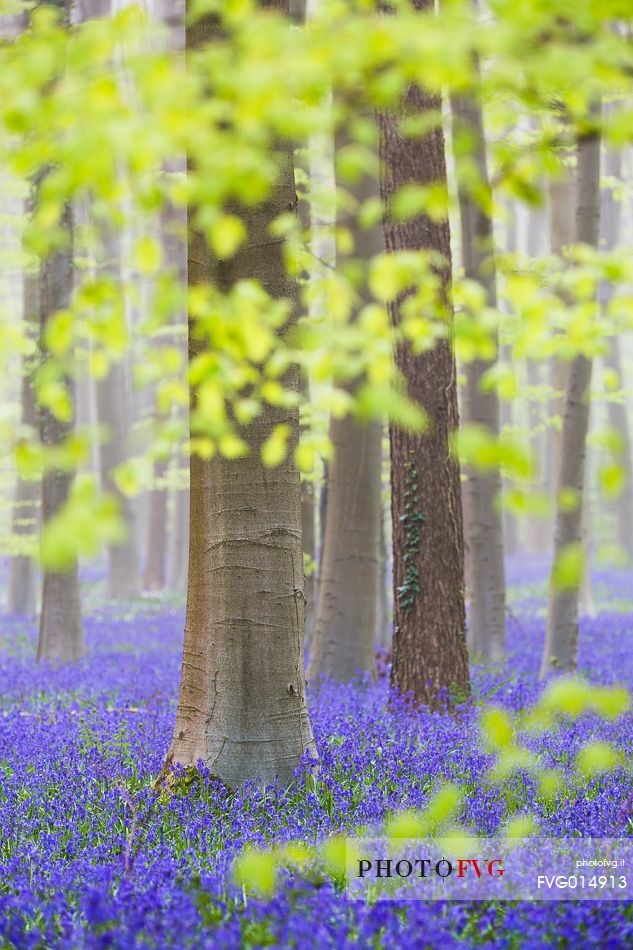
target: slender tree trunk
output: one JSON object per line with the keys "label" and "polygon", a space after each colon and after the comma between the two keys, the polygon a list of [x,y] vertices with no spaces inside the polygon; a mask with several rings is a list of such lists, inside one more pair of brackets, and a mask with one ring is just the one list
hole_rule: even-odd
{"label": "slender tree trunk", "polygon": [[[96,400],[98,421],[106,430],[105,440],[99,444],[99,458],[102,489],[116,496],[122,518],[127,528],[127,536],[122,544],[110,545],[108,549],[109,566],[108,583],[109,597],[129,599],[138,595],[140,587],[138,552],[136,546],[135,513],[128,497],[120,491],[111,473],[127,458],[126,446],[130,424],[131,411],[125,363],[113,363],[106,377],[96,382]],[[120,282],[120,246],[115,234],[109,233],[102,247],[106,260],[100,262],[99,270],[111,276],[114,281]]]}
{"label": "slender tree trunk", "polygon": [[[585,477],[586,440],[589,426],[590,394],[592,363],[585,355],[578,355],[573,361],[569,369],[564,409],[558,482],[559,492],[572,490],[576,494],[577,504],[569,511],[566,505],[557,507],[554,546],[554,566],[569,549],[580,548],[582,541],[582,519]],[[576,669],[578,646],[578,608],[579,586],[556,588],[552,582],[550,594],[545,645],[541,669],[541,677],[555,670],[572,671]],[[577,157],[575,237],[577,242],[597,246],[599,235],[600,203],[600,151],[601,137],[596,131],[579,139]]]}
{"label": "slender tree trunk", "polygon": [[[554,355],[550,362],[550,375],[553,392],[549,407],[550,425],[548,429],[546,442],[547,470],[547,482],[551,490],[550,498],[552,507],[555,512],[558,473],[560,469],[560,452],[564,397],[567,385],[568,365]],[[572,171],[566,171],[561,179],[549,181],[549,241],[551,254],[560,257],[565,247],[571,245],[574,239],[574,179]],[[552,535],[554,528],[555,514],[552,519]]]}
{"label": "slender tree trunk", "polygon": [[[37,596],[36,587],[37,576],[34,556],[23,551],[10,559],[7,595],[7,608],[9,613],[30,616],[35,616]],[[22,478],[18,475],[15,488],[13,507],[12,533],[27,544],[37,533],[40,496],[40,484],[36,481]],[[26,272],[23,278],[23,302],[25,323],[29,326],[39,324],[39,291],[37,275]],[[34,430],[37,426],[37,415],[32,387],[32,371],[30,366],[23,364],[21,388],[21,396],[22,424]]]}
{"label": "slender tree trunk", "polygon": [[[517,519],[513,512],[504,507],[503,512],[503,529],[505,553],[510,556],[517,552],[519,545],[519,535]],[[510,202],[507,209],[508,214],[505,232],[505,251],[510,254],[515,254],[517,250],[518,228],[516,206]],[[513,417],[513,406],[510,400],[500,400],[500,432],[512,427]],[[500,358],[503,363],[512,363],[511,345],[502,344],[500,348]],[[508,478],[502,478],[502,489],[505,496],[511,491],[511,483]]]}
{"label": "slender tree trunk", "polygon": [[[242,433],[252,451],[243,459],[191,457],[191,524],[187,610],[182,677],[175,730],[167,762],[194,768],[200,761],[227,786],[234,787],[250,779],[289,784],[305,752],[316,754],[306,702],[303,663],[304,612],[300,480],[293,456],[300,426],[297,410],[264,405],[260,416]],[[268,231],[273,218],[296,208],[292,152],[279,147],[275,153],[280,169],[278,186],[265,205],[240,211],[249,238],[232,260],[215,260],[191,213],[189,221],[189,285],[194,286],[212,280],[227,289],[239,279],[258,279],[272,297],[295,298],[296,288],[286,275],[281,244]],[[259,448],[277,423],[290,426],[289,454],[276,469],[264,467]],[[187,26],[188,49],[213,39],[217,28],[211,18]],[[192,359],[206,347],[193,325],[190,329],[190,354]],[[286,384],[298,386],[298,373],[293,370]],[[287,15],[287,1],[276,7]]]}
{"label": "slender tree trunk", "polygon": [[[426,410],[429,426],[423,435],[390,426],[394,575],[394,629],[391,679],[392,687],[401,694],[409,694],[414,704],[440,705],[449,690],[460,697],[469,694],[468,658],[465,635],[463,530],[459,465],[448,443],[458,424],[456,369],[451,343],[450,270],[450,234],[447,220],[439,222],[420,215],[403,222],[394,220],[390,213],[393,196],[404,184],[446,183],[446,173],[443,132],[438,126],[419,141],[400,135],[398,114],[383,114],[379,116],[382,167],[381,188],[385,209],[385,244],[388,252],[404,249],[426,249],[441,253],[446,263],[440,273],[445,289],[448,339],[440,340],[431,351],[417,355],[407,342],[397,346],[396,363],[406,383],[408,395]],[[440,110],[440,101],[412,85],[404,97],[403,108],[410,116]],[[434,5],[428,0],[415,0],[416,9],[432,11]],[[400,321],[398,301],[390,307],[393,322]]]}
{"label": "slender tree trunk", "polygon": [[[631,458],[631,437],[626,403],[608,400],[607,405],[608,423],[619,435],[622,447],[620,462],[625,473],[625,484],[614,506],[616,515],[616,532],[618,543],[626,552],[633,559],[633,470]],[[620,236],[621,216],[620,212],[621,204],[613,195],[611,188],[602,189],[601,228],[603,242],[606,249],[613,250],[619,245]],[[603,358],[604,366],[617,374],[621,386],[624,379],[620,354],[620,344],[618,336],[610,337],[607,352]],[[607,149],[605,157],[605,173],[611,180],[622,181],[622,153],[613,149]],[[613,291],[612,285],[605,282],[599,287],[599,297],[602,307],[606,309]]]}
{"label": "slender tree trunk", "polygon": [[154,462],[154,486],[150,492],[146,547],[146,560],[143,578],[143,589],[147,591],[159,591],[165,589],[166,577],[165,572],[167,541],[167,505],[168,495],[164,482],[169,462],[163,459],[159,459]]}
{"label": "slender tree trunk", "polygon": [[[530,435],[530,452],[535,468],[534,490],[547,492],[548,486],[546,447],[542,429],[542,415],[541,402],[531,393],[528,398],[528,423]],[[544,238],[547,234],[546,217],[543,209],[539,207],[531,207],[528,214],[527,253],[533,261],[540,258],[543,251]],[[547,553],[550,545],[549,534],[546,524],[539,518],[531,517],[527,523],[526,540],[526,548],[529,553],[537,555]],[[531,391],[540,385],[539,365],[529,358],[526,362],[527,384]]]}
{"label": "slender tree trunk", "polygon": [[[382,426],[375,422],[360,422],[350,415],[341,419],[331,418],[330,437],[335,452],[329,466],[324,548],[320,566],[319,590],[308,674],[310,680],[326,674],[340,681],[347,681],[360,672],[375,672],[375,634],[378,591],[378,562],[382,445]],[[381,228],[362,229],[355,214],[339,207],[337,211],[337,226],[348,230],[354,237],[354,256],[363,274],[372,257],[384,248]],[[368,199],[379,197],[378,182],[366,176],[346,190],[359,210]],[[357,308],[363,307],[369,297],[364,284],[357,289]],[[342,270],[352,262],[339,252],[336,265]],[[345,145],[344,136],[337,136],[337,150]]]}
{"label": "slender tree trunk", "polygon": [[169,563],[169,588],[178,591],[185,591],[187,584],[188,552],[189,542],[189,487],[175,490],[174,495],[173,529],[171,539]]}
{"label": "slender tree trunk", "polygon": [[359,672],[374,672],[375,662],[374,638],[378,589],[378,558],[380,479],[380,423],[363,424],[351,418],[332,421],[330,431],[334,452],[329,471],[324,557],[322,561],[317,609],[308,676],[310,680],[324,674],[341,681],[347,681]]}
{"label": "slender tree trunk", "polygon": [[306,646],[311,642],[315,616],[317,591],[316,574],[316,512],[315,485],[314,481],[305,479],[301,484],[301,509],[302,515],[303,549],[304,554],[309,560],[309,570],[305,577],[305,584],[304,588],[306,603],[305,636]]}
{"label": "slender tree trunk", "polygon": [[[38,647],[37,660],[56,661],[75,661],[84,654],[84,635],[81,617],[78,568],[75,562],[70,569],[64,572],[44,570]],[[48,321],[55,312],[69,306],[73,280],[73,224],[71,207],[66,205],[61,222],[65,237],[65,245],[53,251],[41,264],[40,277],[40,345],[43,359],[46,359],[45,334]],[[42,521],[44,526],[63,507],[67,500],[72,476],[66,471],[51,469],[44,474],[42,482]],[[44,446],[58,446],[73,431],[74,421],[62,422],[45,409],[40,408],[40,438]],[[69,377],[66,382],[72,393],[72,382]]]}
{"label": "slender tree trunk", "polygon": [[[608,423],[620,436],[622,449],[619,461],[623,468],[625,475],[625,483],[615,505],[617,542],[632,559],[633,557],[633,468],[631,462],[632,447],[627,408],[624,403],[607,401]],[[612,337],[609,341],[609,348],[603,359],[604,365],[618,374],[620,381],[624,379],[620,355],[620,345],[617,337]]]}
{"label": "slender tree trunk", "polygon": [[381,505],[379,527],[379,574],[375,640],[379,648],[386,650],[390,650],[392,639],[391,605],[390,601],[391,578],[387,532],[388,528],[386,524],[388,513],[381,499]]}
{"label": "slender tree trunk", "polygon": [[[471,652],[494,662],[505,654],[505,583],[502,515],[499,507],[502,487],[500,469],[483,472],[471,468],[467,472],[465,518],[465,538],[469,561],[467,573],[471,587],[469,642]],[[474,99],[453,97],[452,106],[461,226],[463,267],[467,278],[478,282],[485,292],[487,305],[496,309],[497,301],[493,225],[492,219],[479,202],[474,200],[461,178],[460,139],[467,135],[470,147],[468,157],[476,162],[479,184],[491,200],[485,148],[485,137],[481,107]],[[485,428],[493,438],[499,438],[500,428],[499,398],[496,390],[483,390],[483,378],[496,364],[497,356],[489,360],[477,359],[465,365],[464,417],[467,423]]]}

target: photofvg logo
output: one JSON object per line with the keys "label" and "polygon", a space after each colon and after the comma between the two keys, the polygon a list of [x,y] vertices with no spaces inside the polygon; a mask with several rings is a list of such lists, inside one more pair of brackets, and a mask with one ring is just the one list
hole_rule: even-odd
{"label": "photofvg logo", "polygon": [[460,838],[426,839],[389,839],[379,838],[347,839],[346,894],[350,900],[566,900],[633,900],[633,839],[555,839],[534,837],[525,839],[483,839],[464,836]]}
{"label": "photofvg logo", "polygon": [[367,858],[358,860],[358,876],[362,878],[373,875],[374,879],[394,878],[409,878],[413,875],[423,878],[433,874],[443,880],[455,873],[458,878],[464,878],[471,871],[479,880],[485,873],[490,877],[501,877],[504,873],[503,862],[501,858],[496,858],[489,860],[479,858],[459,858],[455,863],[445,857],[435,861],[432,857],[410,859],[406,858],[394,859],[389,858],[373,860]]}

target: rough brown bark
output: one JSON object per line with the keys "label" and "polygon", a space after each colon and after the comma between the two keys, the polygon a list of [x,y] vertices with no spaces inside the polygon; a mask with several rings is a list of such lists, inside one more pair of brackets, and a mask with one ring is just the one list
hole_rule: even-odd
{"label": "rough brown bark", "polygon": [[[467,471],[466,490],[467,502],[464,508],[465,537],[468,562],[467,576],[469,580],[471,597],[468,640],[470,652],[492,662],[501,659],[505,652],[505,582],[502,514],[499,507],[502,487],[500,469],[483,472],[470,467]],[[487,306],[497,308],[497,299],[493,225],[492,219],[480,202],[475,201],[460,177],[460,167],[463,149],[459,139],[466,134],[470,146],[466,157],[477,164],[478,183],[491,201],[486,154],[483,118],[480,104],[472,98],[452,97],[452,106],[461,226],[462,259],[466,278],[479,283],[485,292]],[[478,359],[466,364],[463,408],[465,422],[484,428],[497,440],[500,432],[500,411],[497,390],[483,390],[483,378],[496,364],[497,356],[492,359]]]}
{"label": "rough brown bark", "polygon": [[[463,531],[459,466],[448,443],[458,424],[456,369],[451,343],[451,309],[447,298],[447,339],[439,341],[432,351],[417,356],[408,343],[397,346],[396,364],[406,383],[409,396],[424,408],[430,424],[424,435],[390,426],[394,571],[394,628],[391,681],[394,690],[410,695],[414,704],[437,705],[448,690],[463,696],[469,693],[468,661],[465,632]],[[400,223],[389,215],[391,200],[400,187],[411,182],[423,184],[447,181],[442,128],[436,127],[421,140],[403,137],[399,131],[397,114],[381,114],[379,118],[382,163],[381,188],[385,209],[385,242],[387,251],[426,249],[441,253],[445,261],[441,274],[448,299],[450,282],[450,239],[448,221],[437,222],[421,215]],[[401,104],[405,113],[416,114],[441,108],[438,100],[412,85]],[[434,7],[428,0],[414,0],[416,9],[430,11]],[[391,306],[392,321],[399,321],[399,304]]]}
{"label": "rough brown bark", "polygon": [[[291,409],[264,406],[258,419],[242,433],[252,451],[242,459],[191,457],[191,525],[186,625],[182,676],[176,724],[168,761],[194,767],[200,761],[227,786],[234,787],[248,780],[291,782],[304,753],[316,754],[306,702],[303,663],[304,612],[300,480],[293,456],[299,429],[298,413]],[[269,233],[269,224],[278,214],[296,209],[296,200],[291,150],[275,150],[280,169],[278,186],[265,205],[239,211],[249,236],[234,259],[214,260],[191,212],[189,220],[189,285],[193,286],[210,281],[227,290],[237,279],[257,279],[272,297],[294,298],[296,289],[285,273],[282,244]],[[259,449],[275,424],[288,424],[291,434],[289,451],[283,463],[273,470],[263,466]],[[214,22],[203,20],[187,27],[187,49],[214,39]],[[190,355],[195,356],[205,346],[190,325]],[[298,385],[298,374],[294,371],[287,384]],[[287,14],[287,2],[276,6]]]}
{"label": "rough brown bark", "polygon": [[[557,506],[554,545],[554,564],[570,545],[581,545],[582,539],[586,441],[589,425],[589,392],[591,381],[592,361],[583,355],[579,355],[572,361],[568,374],[565,398],[558,481],[558,492],[571,489],[576,493],[577,505],[571,510],[566,510],[566,506]],[[549,599],[546,638],[541,668],[541,677],[553,671],[574,671],[577,663],[578,641],[578,610],[579,586],[559,590],[552,585]],[[597,246],[599,235],[600,205],[600,151],[601,137],[598,132],[592,132],[579,139],[577,153],[575,234],[576,242]]]}
{"label": "rough brown bark", "polygon": [[[37,660],[58,661],[75,661],[84,654],[84,635],[81,616],[77,562],[64,572],[44,570],[43,577],[40,623]],[[45,333],[48,320],[56,311],[68,307],[73,284],[73,224],[71,207],[66,205],[61,222],[65,238],[65,245],[51,252],[42,262],[40,272],[40,344],[42,359],[46,360]],[[45,471],[42,481],[42,521],[44,526],[63,506],[67,500],[72,476],[66,471],[53,469]],[[72,431],[75,421],[62,422],[40,406],[40,438],[44,446],[59,445]],[[72,395],[73,383],[69,377],[66,381]]]}
{"label": "rough brown bark", "polygon": [[[23,553],[10,558],[7,592],[7,608],[9,613],[34,616],[37,608],[36,565],[33,557]],[[38,526],[38,511],[41,491],[39,482],[22,478],[18,475],[16,483],[13,504],[12,533],[18,538],[27,538],[36,535]],[[32,430],[37,428],[37,415],[32,386],[32,368],[24,362],[21,386],[21,417],[22,424]],[[27,326],[34,325],[37,329],[39,318],[39,295],[38,278],[36,274],[25,272],[23,279],[23,296],[24,318]]]}

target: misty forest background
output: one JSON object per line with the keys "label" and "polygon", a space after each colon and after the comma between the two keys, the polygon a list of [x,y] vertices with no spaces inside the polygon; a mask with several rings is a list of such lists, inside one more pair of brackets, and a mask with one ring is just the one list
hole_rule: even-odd
{"label": "misty forest background", "polygon": [[633,44],[628,3],[394,0],[390,5],[361,0],[151,0],[143,8],[108,0],[32,4],[6,1],[0,18],[0,436],[0,596],[0,938],[6,946],[302,946],[627,945],[633,926],[627,904],[349,903],[344,897],[345,835],[372,832],[403,839],[455,829],[477,835],[619,838],[632,835],[633,467],[631,436],[633,288]]}

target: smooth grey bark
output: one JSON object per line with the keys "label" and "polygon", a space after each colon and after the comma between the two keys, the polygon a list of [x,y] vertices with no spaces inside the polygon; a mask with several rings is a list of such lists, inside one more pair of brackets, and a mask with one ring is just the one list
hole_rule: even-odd
{"label": "smooth grey bark", "polygon": [[[78,567],[76,562],[65,572],[43,570],[43,578],[37,659],[54,662],[78,660],[84,653],[85,647],[80,602]],[[45,336],[48,319],[57,311],[68,307],[73,286],[73,220],[70,206],[65,206],[61,222],[65,240],[64,245],[54,250],[42,261],[40,271],[40,348],[43,362],[47,357]],[[72,476],[66,471],[48,469],[42,478],[42,522],[44,526],[54,517],[67,501]],[[45,447],[59,445],[73,430],[75,420],[61,421],[40,406],[39,417],[41,442]],[[73,397],[73,381],[68,377],[66,383]]]}
{"label": "smooth grey bark", "polygon": [[[305,753],[317,756],[306,702],[303,660],[304,612],[300,477],[293,457],[299,431],[299,418],[296,409],[264,405],[255,422],[240,431],[252,451],[242,459],[191,457],[191,515],[187,609],[182,675],[175,729],[166,764],[196,767],[200,761],[229,788],[251,780],[290,784]],[[212,282],[227,290],[239,279],[257,279],[272,297],[296,300],[296,287],[285,272],[282,243],[268,231],[271,223],[279,214],[297,210],[292,151],[279,146],[273,154],[279,165],[279,183],[264,205],[236,209],[246,226],[248,238],[231,260],[216,260],[196,225],[194,208],[189,213],[189,286]],[[290,426],[289,450],[284,461],[273,470],[264,466],[259,450],[273,427],[281,423]],[[187,25],[187,50],[217,38],[217,25],[210,17]],[[190,327],[190,357],[202,352],[208,344]],[[292,369],[285,384],[298,387],[298,373]],[[274,5],[287,16],[287,2]]]}
{"label": "smooth grey bark", "polygon": [[[168,489],[164,483],[169,467],[169,459],[157,459],[154,463],[154,486],[149,494],[145,548],[145,568],[143,578],[143,589],[149,591],[163,590],[167,583],[168,535]],[[187,268],[186,253],[183,239],[186,223],[180,210],[168,204],[161,211],[160,219],[161,233],[165,262],[175,281],[184,287],[187,280]],[[181,337],[177,330],[185,323],[184,314],[175,314],[171,322],[176,336],[176,345],[181,346]],[[168,165],[168,171],[173,172],[184,171],[184,165],[175,161]],[[180,416],[186,423],[187,409],[177,409]],[[185,526],[181,525],[180,531],[184,530]]]}
{"label": "smooth grey bark", "polygon": [[378,647],[386,651],[390,650],[392,638],[392,618],[393,612],[391,600],[391,565],[389,553],[390,548],[391,534],[389,521],[390,511],[381,498],[379,529],[379,567],[378,596],[376,616],[376,632],[375,639]]}
{"label": "smooth grey bark", "polygon": [[[470,585],[471,598],[468,633],[469,652],[491,661],[499,660],[505,654],[505,582],[502,514],[499,507],[502,488],[500,469],[483,472],[469,466],[466,470],[466,503],[464,507],[465,546],[467,559],[466,576]],[[462,259],[466,277],[479,283],[485,293],[487,305],[496,309],[497,301],[493,224],[491,217],[479,202],[475,201],[460,172],[462,155],[477,164],[479,186],[490,196],[482,112],[480,104],[475,99],[454,96],[451,101],[457,172],[462,244]],[[500,431],[500,410],[497,390],[483,390],[483,378],[496,364],[497,356],[492,359],[477,359],[466,364],[463,409],[464,422],[479,426],[498,439]],[[459,139],[467,135],[469,147],[465,154]]]}
{"label": "smooth grey bark", "polygon": [[[565,169],[562,178],[549,181],[548,196],[549,222],[549,239],[550,253],[558,257],[562,255],[564,248],[572,244],[574,237],[574,176],[571,170]],[[555,356],[550,359],[550,380],[553,392],[549,407],[550,426],[547,431],[546,446],[546,455],[547,463],[546,478],[550,491],[550,497],[553,510],[555,510],[558,472],[560,467],[560,450],[564,395],[567,383],[568,365]],[[560,419],[560,427],[555,423]]]}
{"label": "smooth grey bark", "polygon": [[347,681],[360,672],[374,672],[375,662],[374,641],[378,592],[379,496],[380,490],[381,428],[379,423],[359,423],[356,419],[332,420],[330,432],[334,453],[329,469],[324,555],[321,564],[318,600],[308,673],[310,681],[321,675],[327,675],[339,681]]}
{"label": "smooth grey bark", "polygon": [[[511,510],[504,506],[503,511],[503,524],[504,546],[506,555],[512,555],[517,552],[519,545],[519,534],[517,518]],[[518,245],[518,233],[516,209],[512,202],[508,202],[505,235],[505,251],[510,254],[516,254]],[[510,400],[500,399],[500,431],[511,428],[513,423],[513,406]],[[512,347],[508,344],[501,344],[500,349],[500,359],[502,363],[512,363]],[[510,491],[512,486],[510,480],[504,477],[502,481],[502,490],[505,497]]]}
{"label": "smooth grey bark", "polygon": [[190,500],[188,487],[174,490],[173,505],[173,518],[170,542],[168,584],[171,590],[185,591],[187,584],[189,536],[189,508]]}
{"label": "smooth grey bark", "polygon": [[[99,446],[99,464],[102,489],[115,496],[127,531],[126,538],[122,543],[108,546],[109,571],[108,576],[108,593],[109,597],[129,599],[138,595],[140,588],[139,558],[136,545],[135,514],[133,506],[129,499],[118,487],[113,477],[113,471],[128,457],[127,444],[131,412],[129,389],[125,363],[117,362],[112,364],[106,377],[96,381],[96,404],[98,421],[105,431]],[[105,277],[110,277],[116,283],[121,282],[119,242],[114,232],[106,234],[100,253],[101,260],[97,261],[98,271]]]}
{"label": "smooth grey bark", "polygon": [[[608,424],[620,435],[622,450],[620,461],[625,473],[625,484],[614,506],[616,517],[616,532],[618,543],[633,559],[633,470],[631,458],[632,446],[627,407],[625,403],[608,400],[607,405]],[[602,242],[606,250],[612,250],[617,247],[620,239],[621,215],[621,202],[614,197],[611,187],[602,189],[601,224]],[[607,351],[603,358],[604,366],[616,373],[622,386],[623,380],[619,338],[616,336],[609,338]],[[605,173],[611,180],[622,181],[622,153],[609,148],[605,155]],[[613,286],[604,281],[599,288],[599,297],[602,308],[607,307],[613,291]]]}
{"label": "smooth grey bark", "polygon": [[[325,674],[344,683],[359,673],[375,673],[375,636],[379,575],[380,490],[381,486],[382,428],[379,422],[366,422],[349,415],[341,419],[331,418],[330,437],[334,450],[328,473],[324,545],[320,564],[319,585],[314,630],[310,645],[309,681]],[[365,274],[369,260],[384,247],[381,227],[364,229],[359,226],[356,212],[337,207],[337,225],[351,232],[354,242],[354,262],[339,253],[337,264],[341,269],[356,262],[362,275],[355,306],[358,311],[368,299],[365,283]],[[379,196],[379,183],[364,175],[359,182],[345,188],[356,209],[360,209],[366,201]],[[345,144],[341,137],[337,137],[337,149]]]}
{"label": "smooth grey bark", "polygon": [[153,477],[155,486],[150,490],[147,526],[146,549],[146,559],[142,585],[144,591],[159,591],[164,589],[166,584],[167,523],[167,508],[168,494],[164,482],[168,467],[168,460],[159,459],[154,462]]}
{"label": "smooth grey bark", "polygon": [[309,571],[305,574],[304,589],[306,602],[305,631],[305,638],[306,648],[311,643],[316,609],[317,581],[316,566],[316,507],[315,484],[312,480],[304,479],[301,483],[301,501],[303,544],[303,551],[309,562]]}
{"label": "smooth grey bark", "polygon": [[[37,576],[35,558],[23,552],[10,558],[7,588],[7,609],[9,613],[30,616],[35,616],[37,608]],[[21,478],[18,474],[14,494],[12,520],[12,534],[21,539],[32,538],[37,532],[41,487],[38,481]],[[21,393],[21,424],[31,430],[36,429],[38,421],[32,385],[32,368],[25,360],[22,370]],[[37,328],[39,320],[39,294],[38,275],[26,271],[23,276],[23,304],[25,324]]]}
{"label": "smooth grey bark", "polygon": [[[573,359],[569,369],[565,397],[558,480],[558,492],[571,489],[576,493],[577,505],[571,510],[557,504],[554,543],[554,566],[570,545],[582,545],[582,521],[585,474],[586,442],[589,425],[590,393],[592,361],[582,354]],[[574,671],[577,665],[579,586],[557,589],[552,582],[549,597],[546,638],[541,667],[541,678],[552,671]],[[597,246],[599,237],[600,207],[600,157],[601,137],[598,131],[592,131],[579,138],[577,149],[575,236],[576,242]]]}

